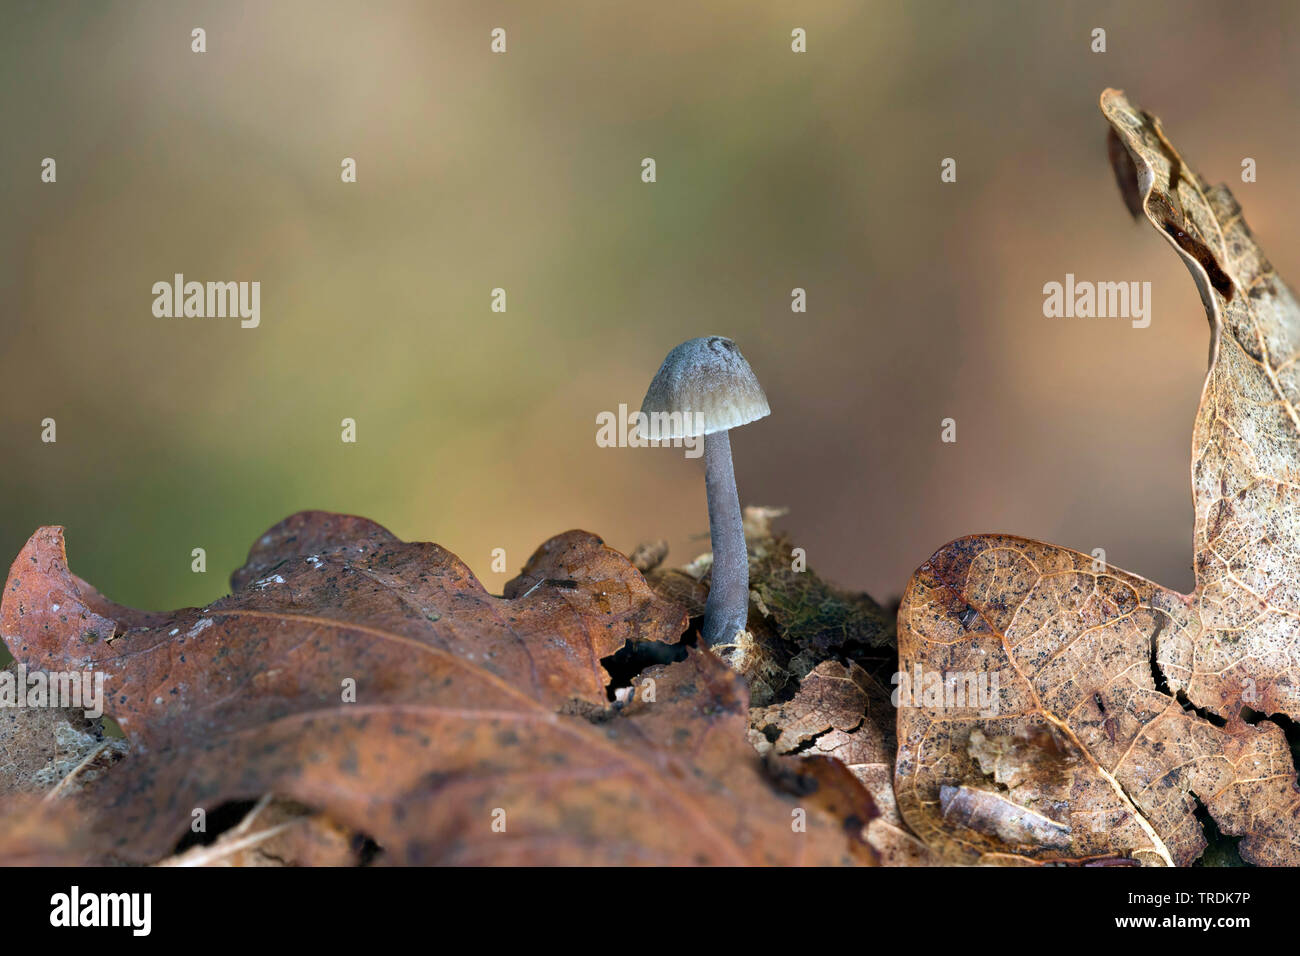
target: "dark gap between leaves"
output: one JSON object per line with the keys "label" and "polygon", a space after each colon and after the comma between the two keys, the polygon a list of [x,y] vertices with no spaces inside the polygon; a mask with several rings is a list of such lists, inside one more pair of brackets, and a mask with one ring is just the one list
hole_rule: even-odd
{"label": "dark gap between leaves", "polygon": [[246,801],[228,801],[206,814],[206,832],[195,832],[191,829],[179,840],[173,849],[173,855],[181,853],[195,846],[213,844],[222,833],[237,826],[254,808],[258,802],[254,800]]}
{"label": "dark gap between leaves", "polygon": [[1242,721],[1253,726],[1263,721],[1271,721],[1281,728],[1289,745],[1294,764],[1300,767],[1300,725],[1286,715],[1281,713],[1269,715],[1243,706],[1240,715]]}
{"label": "dark gap between leaves", "polygon": [[1183,709],[1194,713],[1216,727],[1225,727],[1227,723],[1225,719],[1204,708],[1194,705],[1183,689],[1175,693],[1171,690],[1158,662],[1158,639],[1168,620],[1161,614],[1157,619],[1158,623],[1150,639],[1149,661],[1155,689],[1160,693],[1175,698]]}
{"label": "dark gap between leaves", "polygon": [[[259,801],[248,800],[244,801],[227,801],[206,815],[206,832],[188,831],[173,847],[172,855],[178,855],[195,846],[207,846],[216,842],[222,835],[238,826],[257,805]],[[368,866],[373,864],[383,851],[381,846],[369,836],[361,833],[354,833],[349,844],[358,866]]]}
{"label": "dark gap between leaves", "polygon": [[381,846],[369,836],[362,834],[354,834],[351,843],[351,848],[358,866],[371,866],[383,851]]}
{"label": "dark gap between leaves", "polygon": [[1237,847],[1241,838],[1223,834],[1210,813],[1195,793],[1191,794],[1195,805],[1194,816],[1201,826],[1207,843],[1206,849],[1193,865],[1218,867],[1225,866],[1245,867],[1249,865],[1241,857]]}
{"label": "dark gap between leaves", "polygon": [[801,755],[809,752],[820,738],[831,732],[832,726],[827,728],[811,736],[799,743],[799,745],[789,752],[789,755]]}
{"label": "dark gap between leaves", "polygon": [[1158,638],[1165,625],[1166,620],[1163,616],[1159,616],[1157,626],[1150,639],[1149,663],[1155,687],[1158,692],[1166,696],[1174,696],[1171,691],[1160,667],[1157,658]]}
{"label": "dark gap between leaves", "polygon": [[1228,722],[1223,718],[1218,716],[1207,709],[1194,705],[1183,690],[1179,690],[1175,696],[1180,705],[1185,710],[1193,712],[1203,719],[1220,728],[1225,727]]}
{"label": "dark gap between leaves", "polygon": [[634,679],[649,667],[679,662],[686,659],[688,647],[695,646],[698,632],[693,625],[677,644],[666,644],[655,641],[630,640],[614,654],[601,659],[601,663],[610,675],[610,680],[606,687],[607,700],[614,701],[618,689],[630,687]]}

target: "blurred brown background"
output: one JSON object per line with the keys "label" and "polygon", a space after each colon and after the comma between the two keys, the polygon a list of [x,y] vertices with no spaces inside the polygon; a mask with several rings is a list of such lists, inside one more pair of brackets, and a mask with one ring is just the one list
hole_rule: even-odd
{"label": "blurred brown background", "polygon": [[[123,603],[161,609],[213,601],[264,528],[304,507],[365,514],[407,539],[435,540],[461,555],[496,592],[545,537],[578,525],[623,549],[665,535],[679,563],[708,547],[702,465],[670,450],[597,448],[595,414],[638,402],[664,354],[680,340],[710,332],[734,337],[767,388],[773,415],[732,435],[742,499],[792,508],[784,524],[818,571],[888,601],[936,547],[967,532],[1007,531],[1107,554],[1114,565],[1190,590],[1189,436],[1206,360],[1208,328],[1190,276],[1155,230],[1127,218],[1108,167],[1098,93],[1117,85],[1163,119],[1170,139],[1207,179],[1230,181],[1258,237],[1284,276],[1300,276],[1300,44],[1294,3],[686,2],[626,3],[6,3],[0,10],[0,475],[0,551],[5,565],[39,524],[65,524],[73,569]],[[151,285],[178,272],[190,279],[261,281],[261,328],[243,331],[234,319],[155,319]],[[1152,282],[1153,323],[1137,331],[1124,319],[1045,319],[1042,286],[1070,272],[1081,279]],[[507,28],[508,54],[489,53],[489,30]],[[359,183],[340,183],[340,160],[356,157]],[[191,548],[207,548],[208,574],[190,572]],[[1258,160],[1258,183],[1240,183],[1242,157]],[[793,287],[807,288],[808,314],[790,313]],[[43,157],[57,159],[58,184],[39,182]],[[490,289],[507,289],[508,313],[490,312]],[[339,441],[343,417],[357,419],[358,444]],[[958,182],[940,183],[942,158],[957,158]],[[206,28],[208,53],[189,52],[193,27]],[[957,419],[958,443],[940,442],[941,419]],[[1107,29],[1107,53],[1089,52],[1092,28]],[[792,28],[807,29],[808,53],[790,52]],[[58,443],[40,442],[42,418],[57,419]],[[658,183],[640,182],[644,156],[657,159]],[[494,547],[506,548],[509,573],[490,572]]]}

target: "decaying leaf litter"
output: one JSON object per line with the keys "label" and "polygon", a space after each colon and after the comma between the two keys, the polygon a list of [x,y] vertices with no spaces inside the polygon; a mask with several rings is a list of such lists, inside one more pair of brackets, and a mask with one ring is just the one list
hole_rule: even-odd
{"label": "decaying leaf litter", "polygon": [[[76,713],[21,711],[0,732],[0,855],[8,862],[110,862],[215,865],[394,863],[1192,863],[1203,851],[1206,813],[1250,863],[1295,863],[1300,855],[1300,800],[1290,748],[1277,720],[1297,719],[1298,508],[1298,312],[1291,294],[1258,249],[1226,187],[1210,187],[1185,164],[1154,118],[1107,90],[1101,107],[1111,127],[1110,153],[1126,204],[1159,229],[1189,267],[1211,317],[1212,359],[1192,438],[1196,590],[1184,596],[1060,547],[999,534],[963,538],[939,550],[909,581],[896,620],[867,596],[846,593],[791,565],[791,543],[771,529],[771,509],[745,509],[751,603],[748,630],[709,651],[696,639],[711,580],[708,555],[682,568],[662,568],[663,549],[641,549],[632,563],[583,531],[545,542],[501,597],[490,596],[457,557],[436,545],[404,543],[366,519],[312,512],[292,516],[258,540],[227,597],[207,607],[154,615],[116,606],[69,571],[60,528],[40,528],[13,564],[0,609],[6,644],[27,667],[102,669],[110,678],[109,711],[130,745]],[[894,673],[998,675],[995,705],[958,706],[919,691],[906,707],[890,702]],[[193,809],[236,806],[243,817],[205,844],[185,839]],[[356,703],[340,702],[350,680]]]}
{"label": "decaying leaf litter", "polygon": [[1155,119],[1112,89],[1100,102],[1111,127],[1111,155],[1129,209],[1145,216],[1183,258],[1201,294],[1211,325],[1211,361],[1193,431],[1192,469],[1196,589],[1182,595],[1064,548],[1000,534],[961,538],[937,552],[911,580],[900,604],[898,634],[900,671],[919,665],[939,673],[999,674],[998,717],[989,719],[970,707],[919,706],[899,709],[895,788],[901,813],[922,840],[951,862],[1125,858],[1186,866],[1206,845],[1197,810],[1203,806],[1222,833],[1238,838],[1241,857],[1257,864],[1300,864],[1300,798],[1290,746],[1279,724],[1259,716],[1300,717],[1300,483],[1300,369],[1300,312],[1292,295],[1258,247],[1227,187],[1207,185],[1180,157]]}
{"label": "decaying leaf litter", "polygon": [[[677,643],[688,621],[682,608],[658,596],[626,559],[583,531],[546,541],[500,598],[488,594],[461,561],[437,545],[405,543],[365,519],[311,512],[290,517],[261,538],[233,579],[234,593],[206,608],[145,615],[114,605],[69,571],[61,531],[42,528],[22,550],[7,583],[0,618],[14,655],[31,667],[106,671],[110,713],[128,737],[131,749],[114,767],[57,804],[68,809],[56,822],[76,830],[73,842],[48,841],[55,859],[153,864],[171,856],[195,811],[276,794],[374,842],[383,863],[835,864],[871,861],[862,831],[875,809],[855,778],[834,761],[799,756],[763,758],[747,743],[748,694],[744,681],[709,651],[684,647],[680,659],[637,674],[639,695],[616,705],[606,691],[610,678],[602,663],[630,641]],[[25,860],[36,854],[24,829]],[[355,703],[341,696],[351,682]]]}

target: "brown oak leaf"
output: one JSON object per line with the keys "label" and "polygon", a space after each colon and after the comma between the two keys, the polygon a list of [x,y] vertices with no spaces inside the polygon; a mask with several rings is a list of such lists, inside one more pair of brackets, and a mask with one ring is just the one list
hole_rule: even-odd
{"label": "brown oak leaf", "polygon": [[686,626],[685,611],[655,594],[628,560],[585,531],[564,533],[541,546],[501,598],[489,594],[460,560],[438,545],[403,542],[365,519],[309,512],[291,517],[262,536],[233,580],[233,594],[205,608],[150,615],[113,605],[68,570],[61,529],[40,528],[15,560],[0,605],[0,627],[11,653],[30,668],[93,669],[107,674],[107,711],[130,737],[131,752],[78,797],[97,859],[149,863],[165,858],[187,831],[193,811],[274,794],[312,809],[379,845],[378,863],[846,863],[870,861],[853,809],[861,800],[841,782],[812,782],[792,797],[745,740],[749,699],[742,681],[707,650],[691,650],[685,660],[639,674],[635,699],[620,707],[610,704],[603,661],[632,640],[675,643]]}
{"label": "brown oak leaf", "polygon": [[911,579],[898,613],[900,671],[913,675],[911,706],[900,707],[895,785],[900,811],[918,835],[948,860],[994,862],[1129,858],[1148,863],[1187,865],[1202,853],[1206,841],[1195,815],[1199,801],[1250,863],[1300,864],[1300,797],[1288,742],[1276,723],[1254,720],[1258,712],[1300,718],[1300,365],[1300,312],[1291,293],[1259,249],[1228,189],[1203,182],[1168,142],[1157,120],[1111,89],[1100,102],[1111,129],[1111,158],[1129,209],[1144,213],[1184,260],[1202,295],[1212,330],[1210,366],[1194,428],[1192,461],[1196,589],[1184,596],[1060,547],[998,534],[962,539],[939,550]]}

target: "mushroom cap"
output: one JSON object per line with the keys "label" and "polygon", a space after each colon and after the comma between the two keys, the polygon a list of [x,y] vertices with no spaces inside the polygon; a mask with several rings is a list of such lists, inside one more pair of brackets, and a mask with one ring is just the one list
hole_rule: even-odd
{"label": "mushroom cap", "polygon": [[717,335],[690,339],[670,350],[648,389],[640,411],[648,418],[638,430],[653,441],[711,434],[740,426],[771,414],[767,399],[751,368],[732,340]]}

